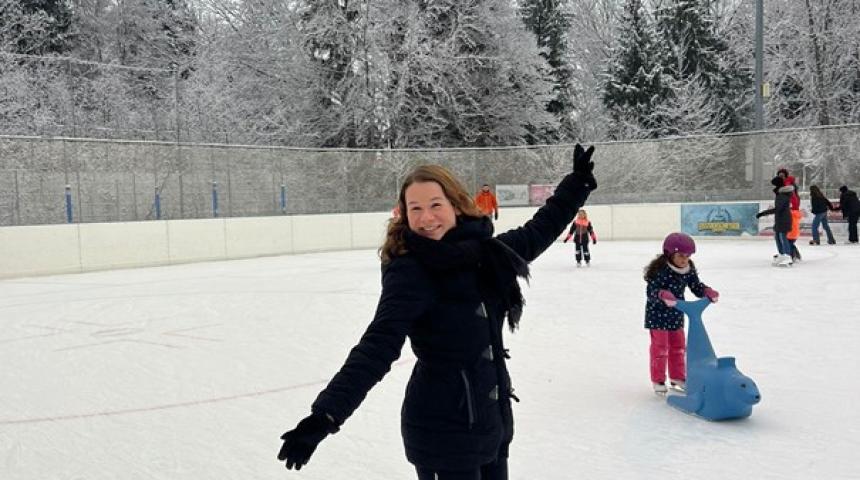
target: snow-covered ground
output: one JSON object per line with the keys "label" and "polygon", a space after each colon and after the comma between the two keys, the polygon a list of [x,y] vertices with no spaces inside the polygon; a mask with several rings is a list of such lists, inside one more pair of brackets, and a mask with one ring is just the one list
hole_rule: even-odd
{"label": "snow-covered ground", "polygon": [[[306,469],[288,472],[276,459],[280,434],[308,413],[311,401],[338,367],[373,315],[380,287],[378,258],[367,250],[0,281],[0,478],[7,480],[256,479],[387,480],[415,478],[405,459],[399,435],[399,406],[413,360],[409,348],[339,433],[323,442]],[[789,270],[770,267],[772,241],[700,241],[696,260],[703,280],[722,292],[721,302],[706,310],[704,319],[717,354],[736,356],[739,369],[757,382],[763,398],[748,420],[713,423],[683,414],[652,393],[648,376],[648,334],[643,328],[643,267],[659,249],[659,242],[602,242],[593,248],[593,267],[575,269],[570,244],[556,244],[534,264],[521,331],[507,338],[513,356],[510,366],[521,404],[514,404],[517,430],[510,461],[511,479],[860,479],[860,315],[860,246],[800,246],[807,260]]]}

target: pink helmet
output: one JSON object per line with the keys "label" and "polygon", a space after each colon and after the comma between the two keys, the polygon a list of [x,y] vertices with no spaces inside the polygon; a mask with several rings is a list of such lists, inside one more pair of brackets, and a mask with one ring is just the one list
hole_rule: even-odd
{"label": "pink helmet", "polygon": [[663,252],[665,255],[670,256],[674,253],[681,253],[689,256],[695,253],[696,249],[694,239],[687,234],[680,232],[674,232],[666,236],[663,243]]}

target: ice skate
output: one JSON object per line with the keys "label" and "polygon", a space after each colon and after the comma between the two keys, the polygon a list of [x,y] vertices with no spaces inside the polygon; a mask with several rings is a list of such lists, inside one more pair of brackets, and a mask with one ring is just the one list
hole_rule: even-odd
{"label": "ice skate", "polygon": [[681,380],[670,380],[669,386],[672,390],[677,392],[684,393],[686,392],[686,386],[685,381]]}
{"label": "ice skate", "polygon": [[664,383],[660,383],[652,382],[652,384],[655,394],[663,396],[667,393],[668,389]]}

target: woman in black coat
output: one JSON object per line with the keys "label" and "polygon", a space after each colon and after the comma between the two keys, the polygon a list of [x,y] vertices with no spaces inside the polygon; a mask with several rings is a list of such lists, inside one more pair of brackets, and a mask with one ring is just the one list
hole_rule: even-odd
{"label": "woman in black coat", "polygon": [[405,179],[399,195],[400,219],[390,221],[386,240],[380,252],[383,263],[382,292],[374,319],[341,368],[311,406],[312,414],[282,436],[284,442],[278,457],[289,468],[299,469],[306,464],[319,442],[342,425],[399,356],[407,335],[417,360],[407,387],[401,414],[401,429],[408,461],[415,465],[419,479],[507,480],[508,447],[513,437],[511,399],[515,399],[506,364],[507,352],[501,339],[505,318],[512,331],[519,323],[523,302],[517,279],[528,275],[528,264],[549,247],[572,219],[596,184],[593,176],[592,147],[585,151],[577,144],[574,153],[574,171],[563,179],[553,194],[528,223],[493,238],[492,222],[478,210],[467,191],[451,173],[439,166],[420,166]]}
{"label": "woman in black coat", "polygon": [[791,196],[794,192],[794,187],[784,185],[784,181],[782,177],[778,176],[771,179],[771,184],[775,187],[773,191],[775,195],[774,204],[774,208],[768,209],[760,212],[756,214],[756,219],[766,215],[775,215],[773,229],[778,252],[778,256],[774,258],[774,265],[779,265],[786,266],[792,264],[791,255],[791,246],[787,236],[791,229],[792,225],[792,220],[790,206],[790,200]]}

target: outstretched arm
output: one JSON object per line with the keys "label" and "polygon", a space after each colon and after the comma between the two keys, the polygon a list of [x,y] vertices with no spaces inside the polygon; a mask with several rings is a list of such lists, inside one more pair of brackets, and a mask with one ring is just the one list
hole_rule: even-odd
{"label": "outstretched arm", "polygon": [[311,415],[300,421],[294,429],[287,432],[281,437],[284,441],[277,458],[285,463],[287,468],[299,470],[307,463],[320,442],[330,434],[337,432],[340,426],[362,402],[368,392],[390,369],[391,364],[399,357],[405,338],[414,323],[433,303],[432,289],[426,274],[417,262],[400,258],[393,261],[383,272],[383,290],[374,319],[356,346],[351,351],[344,365],[313,403]]}
{"label": "outstretched arm", "polygon": [[317,398],[312,407],[313,412],[329,414],[339,424],[343,423],[361,403],[371,388],[387,374],[392,363],[399,358],[403,344],[415,321],[429,309],[433,302],[433,288],[427,275],[416,261],[401,258],[393,261],[383,273],[383,289],[374,318],[356,346],[350,352],[343,366]]}

